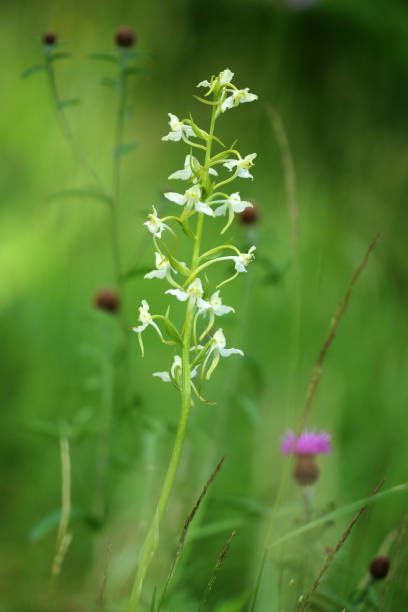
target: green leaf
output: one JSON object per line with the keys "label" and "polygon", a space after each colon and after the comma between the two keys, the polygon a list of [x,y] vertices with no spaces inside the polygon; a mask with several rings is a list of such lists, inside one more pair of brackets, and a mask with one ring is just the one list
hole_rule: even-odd
{"label": "green leaf", "polygon": [[190,530],[187,540],[189,542],[199,539],[206,538],[220,533],[229,532],[232,530],[245,525],[245,522],[241,519],[235,519],[233,520],[229,520],[219,521],[207,524]]}
{"label": "green leaf", "polygon": [[191,127],[195,135],[199,138],[207,142],[208,142],[209,138],[209,136],[205,131],[200,129],[194,122],[190,114],[191,120]]}
{"label": "green leaf", "polygon": [[182,345],[183,341],[177,329],[174,324],[170,321],[169,316],[169,314],[170,306],[169,306],[166,312],[164,323],[166,332],[169,337],[176,342]]}
{"label": "green leaf", "polygon": [[44,64],[36,64],[28,68],[21,74],[21,78],[23,79],[27,78],[33,74],[45,70],[45,68]]}
{"label": "green leaf", "polygon": [[77,98],[73,98],[71,99],[61,100],[58,106],[59,106],[60,109],[63,109],[69,107],[76,106],[80,104],[80,100]]}
{"label": "green leaf", "polygon": [[124,59],[128,61],[137,57],[147,57],[152,55],[149,51],[139,50],[133,50],[125,49],[121,48],[120,51],[121,55]]}
{"label": "green leaf", "polygon": [[[58,527],[61,516],[61,509],[57,509],[49,513],[39,520],[30,530],[28,534],[28,539],[32,542],[38,542],[54,529]],[[78,506],[71,507],[70,520],[81,518],[85,515],[84,510]]]}
{"label": "green leaf", "polygon": [[131,75],[142,75],[151,76],[152,72],[148,69],[143,67],[136,67],[130,66],[132,67],[128,67],[123,70],[123,74],[126,76]]}
{"label": "green leaf", "polygon": [[68,52],[57,52],[59,53],[54,53],[49,56],[49,61],[52,62],[62,59],[67,59],[73,56],[72,55],[72,54]]}
{"label": "green leaf", "polygon": [[153,592],[153,594],[150,608],[150,612],[155,612],[155,606],[157,589],[155,585]]}
{"label": "green leaf", "polygon": [[408,482],[396,486],[386,491],[380,492],[347,505],[327,514],[320,518],[310,522],[305,525],[294,530],[272,542],[269,548],[271,548],[318,527],[329,521],[331,521],[351,512],[358,510],[363,506],[369,506],[387,497],[404,492],[408,494]]}
{"label": "green leaf", "polygon": [[242,612],[244,609],[248,601],[250,596],[250,592],[246,592],[241,594],[237,597],[224,602],[216,608],[216,612]]}
{"label": "green leaf", "polygon": [[111,53],[93,53],[88,56],[89,58],[90,59],[108,62],[111,63],[118,63],[118,58],[115,54]]}
{"label": "green leaf", "polygon": [[73,188],[71,189],[61,190],[50,195],[48,199],[51,200],[66,198],[88,198],[97,199],[103,202],[111,205],[112,201],[111,197],[104,193],[96,189],[90,188]]}
{"label": "green leaf", "polygon": [[40,419],[32,419],[24,422],[22,425],[27,430],[37,433],[44,434],[44,435],[59,439],[61,436],[61,429],[59,426],[52,422]]}
{"label": "green leaf", "polygon": [[203,103],[209,105],[213,106],[217,104],[219,103],[217,102],[213,102],[202,98],[196,95],[193,95],[194,98]]}
{"label": "green leaf", "polygon": [[131,142],[133,143],[125,143],[119,146],[115,151],[115,157],[118,158],[137,148],[139,143],[135,142]]}
{"label": "green leaf", "polygon": [[248,396],[240,394],[236,394],[236,399],[241,407],[247,415],[253,426],[259,425],[260,421],[258,406],[254,400]]}
{"label": "green leaf", "polygon": [[151,267],[143,266],[134,266],[122,276],[122,280],[127,281],[132,279],[133,278],[143,276],[149,272],[151,271]]}
{"label": "green leaf", "polygon": [[179,261],[171,255],[168,252],[168,258],[170,262],[171,265],[175,268],[177,272],[187,277],[191,274],[191,271],[187,268],[185,264]]}
{"label": "green leaf", "polygon": [[107,77],[103,77],[100,82],[101,82],[101,85],[113,88],[117,88],[119,84],[117,80]]}
{"label": "green leaf", "polygon": [[327,609],[327,603],[334,605],[331,609],[338,611],[339,610],[345,609],[349,612],[353,612],[357,609],[351,602],[345,599],[328,586],[323,585],[318,588],[320,589],[313,594],[313,602],[318,602],[318,600],[323,600],[322,603]]}

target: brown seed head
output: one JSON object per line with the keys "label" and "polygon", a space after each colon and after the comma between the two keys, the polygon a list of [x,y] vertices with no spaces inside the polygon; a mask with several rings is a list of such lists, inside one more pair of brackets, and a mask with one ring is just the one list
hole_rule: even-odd
{"label": "brown seed head", "polygon": [[94,305],[99,308],[108,312],[115,313],[119,310],[120,306],[120,301],[119,296],[116,291],[109,288],[103,288],[98,290],[94,297]]}
{"label": "brown seed head", "polygon": [[390,562],[389,558],[386,556],[379,556],[374,558],[371,562],[369,566],[369,570],[371,575],[373,579],[378,580],[382,579],[386,577],[389,570]]}
{"label": "brown seed head", "polygon": [[260,213],[259,208],[253,201],[249,200],[254,205],[251,207],[249,207],[239,214],[239,217],[242,224],[247,225],[251,225],[259,221]]}
{"label": "brown seed head", "polygon": [[315,461],[315,456],[310,454],[298,454],[297,457],[297,462],[295,465],[293,472],[293,476],[297,483],[302,486],[309,486],[315,483],[319,476],[320,471],[319,467]]}
{"label": "brown seed head", "polygon": [[56,43],[57,39],[57,37],[56,33],[52,31],[49,31],[44,33],[42,39],[44,44],[48,45],[52,45]]}
{"label": "brown seed head", "polygon": [[134,31],[130,28],[125,26],[121,26],[117,31],[115,35],[115,40],[116,44],[120,47],[131,47],[136,43],[136,39]]}

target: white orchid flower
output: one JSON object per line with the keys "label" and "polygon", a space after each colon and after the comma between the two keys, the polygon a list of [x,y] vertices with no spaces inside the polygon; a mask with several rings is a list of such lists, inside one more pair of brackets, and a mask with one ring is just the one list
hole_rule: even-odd
{"label": "white orchid flower", "polygon": [[210,88],[206,95],[208,95],[213,90],[217,83],[220,85],[230,84],[235,74],[229,69],[224,69],[226,70],[221,71],[216,79],[213,79],[212,84],[207,80],[201,81],[196,87],[206,87]]}
{"label": "white orchid flower", "polygon": [[[198,180],[197,176],[202,167],[198,160],[192,155],[188,154],[185,158],[184,169],[176,171],[167,178],[172,179],[188,180],[193,178],[194,182]],[[216,176],[217,174],[216,170],[212,168],[209,168],[208,173]]]}
{"label": "white orchid flower", "polygon": [[189,211],[194,208],[198,212],[202,212],[205,214],[214,217],[214,212],[209,205],[205,203],[200,201],[201,195],[201,189],[199,185],[194,185],[186,190],[185,194],[181,194],[174,192],[166,192],[164,195],[167,199],[181,206],[185,205],[187,210]]}
{"label": "white orchid flower", "polygon": [[158,217],[156,207],[152,206],[153,212],[148,215],[148,220],[144,224],[153,235],[161,239],[161,235],[164,229],[170,229],[169,226],[162,222],[162,220]]}
{"label": "white orchid flower", "polygon": [[149,311],[149,305],[146,300],[142,300],[141,306],[139,308],[139,317],[138,319],[142,325],[136,326],[130,329],[138,334],[139,342],[142,354],[143,356],[144,352],[143,344],[141,336],[142,332],[149,326],[152,326],[157,332],[162,341],[165,342],[160,329],[153,319],[153,318]]}
{"label": "white orchid flower", "polygon": [[[172,379],[178,382],[181,380],[182,366],[182,361],[180,355],[175,355],[173,363],[170,369],[170,372],[166,371],[162,372],[156,372],[152,375],[159,378],[165,382],[170,382]],[[197,374],[197,368],[192,368],[190,376],[192,380]]]}
{"label": "white orchid flower", "polygon": [[232,348],[226,349],[226,340],[222,328],[219,328],[214,334],[212,340],[210,350],[209,352],[223,357],[227,357],[233,354],[238,354],[244,356],[243,350]]}
{"label": "white orchid flower", "polygon": [[216,367],[219,361],[220,357],[227,357],[233,354],[238,354],[244,356],[243,350],[232,348],[226,349],[226,340],[222,328],[219,328],[214,334],[212,338],[211,343],[206,359],[204,363],[203,370],[210,356],[213,355],[213,360],[209,369],[206,375],[207,380],[209,379],[212,373]]}
{"label": "white orchid flower", "polygon": [[257,100],[258,96],[249,92],[249,88],[238,90],[232,90],[228,88],[227,89],[231,94],[221,103],[221,112],[225,112],[226,110],[237,106],[241,103],[251,102]]}
{"label": "white orchid flower", "polygon": [[171,113],[168,113],[170,119],[169,123],[171,130],[166,136],[162,137],[162,141],[180,141],[184,135],[186,137],[195,136],[194,132],[190,125],[186,124],[179,120],[177,116]]}
{"label": "white orchid flower", "polygon": [[229,256],[227,257],[235,262],[235,269],[238,273],[247,272],[247,267],[251,262],[254,258],[253,252],[256,250],[256,246],[252,246],[247,253],[241,253],[237,256]]}
{"label": "white orchid flower", "polygon": [[237,160],[235,159],[231,160],[227,160],[223,165],[231,171],[235,168],[237,169],[237,176],[243,178],[249,178],[253,179],[253,177],[250,173],[249,170],[254,164],[253,160],[257,157],[257,153],[253,153],[246,156],[242,159]]}
{"label": "white orchid flower", "polygon": [[196,278],[188,287],[186,291],[178,289],[170,289],[165,292],[167,294],[171,294],[177,297],[178,300],[183,302],[192,297],[194,302],[203,297],[203,289],[201,281],[199,278]]}
{"label": "white orchid flower", "polygon": [[249,201],[245,201],[241,200],[239,192],[235,192],[229,196],[229,198],[225,200],[223,204],[214,211],[215,216],[225,215],[228,210],[234,213],[239,213],[243,211],[247,208],[254,206]]}
{"label": "white orchid flower", "polygon": [[222,300],[219,295],[220,291],[218,289],[207,301],[200,298],[197,300],[198,312],[200,314],[204,314],[208,312],[217,316],[222,316],[230,312],[234,312],[233,308],[222,304]]}
{"label": "white orchid flower", "polygon": [[167,278],[171,272],[177,272],[171,266],[168,258],[163,256],[159,253],[155,252],[155,260],[156,269],[146,274],[143,278],[150,279],[156,278],[161,279]]}

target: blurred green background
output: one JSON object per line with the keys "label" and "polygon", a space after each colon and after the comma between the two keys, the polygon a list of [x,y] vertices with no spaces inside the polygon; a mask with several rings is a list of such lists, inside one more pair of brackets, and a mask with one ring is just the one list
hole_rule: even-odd
{"label": "blurred green background", "polygon": [[[114,286],[107,207],[92,198],[49,199],[55,191],[93,184],[62,137],[44,73],[21,80],[22,71],[40,60],[39,43],[44,30],[54,29],[73,57],[55,64],[58,87],[63,98],[79,97],[82,104],[66,111],[75,136],[108,185],[111,177],[116,97],[100,80],[115,73],[112,64],[88,60],[89,53],[114,50],[113,34],[120,24],[130,25],[138,34],[138,47],[152,54],[137,61],[151,73],[131,80],[128,101],[134,112],[125,125],[125,141],[138,141],[138,148],[122,158],[120,209],[121,252],[125,269],[151,267],[153,249],[142,224],[153,203],[164,210],[163,190],[182,187],[166,177],[183,165],[186,147],[160,141],[167,132],[168,111],[185,118],[190,111],[205,130],[209,121],[208,110],[193,99],[196,83],[227,67],[236,72],[235,83],[258,94],[259,101],[227,112],[217,124],[217,135],[227,143],[238,137],[241,154],[258,153],[253,182],[239,181],[241,197],[254,199],[261,212],[259,223],[249,229],[235,222],[228,235],[242,248],[255,241],[258,257],[248,274],[225,288],[224,300],[238,312],[222,321],[229,345],[242,347],[247,359],[232,357],[220,365],[205,392],[218,406],[195,405],[178,480],[163,527],[160,550],[146,585],[146,610],[154,588],[163,584],[184,519],[221,456],[226,455],[225,464],[212,487],[175,579],[169,610],[195,610],[226,538],[234,527],[238,531],[208,603],[208,610],[241,610],[222,606],[250,589],[260,560],[260,547],[285,462],[279,452],[279,437],[297,422],[308,380],[337,304],[376,232],[384,236],[359,282],[326,362],[308,425],[332,432],[334,453],[322,459],[314,504],[316,513],[368,496],[383,477],[387,488],[407,480],[407,280],[406,233],[408,9],[405,1],[199,0],[140,3],[125,1],[115,3],[23,1],[2,4],[0,47],[2,60],[0,133],[3,159],[0,165],[1,220],[0,237],[2,372],[1,480],[2,490],[0,571],[2,587],[0,610],[92,610],[102,585],[109,537],[113,546],[107,591],[108,609],[123,610],[142,537],[161,484],[177,424],[179,399],[176,391],[151,377],[151,372],[166,369],[170,353],[151,334],[145,336],[146,356],[142,361],[135,336],[131,340],[135,400],[128,411],[115,401],[111,426],[106,517],[101,525],[91,517],[95,459],[108,372],[101,372],[100,359],[109,364],[119,339],[115,316],[96,311],[92,301],[99,287]],[[329,570],[323,588],[346,598],[389,533],[399,526],[408,501],[402,494],[369,509]],[[57,602],[48,596],[48,581],[54,552],[61,483],[58,434],[77,423],[81,433],[71,440],[73,519],[73,540],[63,564]],[[295,167],[300,218],[300,327],[297,332],[294,315],[294,269],[281,154],[266,109],[271,104],[285,124]],[[265,571],[258,610],[277,610],[288,596],[290,577],[296,577],[302,542],[272,554]],[[125,319],[135,326],[141,297],[161,312],[166,306],[160,281],[145,281],[139,274],[127,283]],[[304,581],[309,587],[325,558],[324,547],[335,545],[351,516],[345,516],[319,535]],[[297,486],[286,486],[275,536],[285,534],[302,520]],[[403,610],[408,602],[407,587],[396,578],[386,610]],[[206,244],[217,244],[216,225],[207,222]],[[340,609],[326,603],[313,609]],[[120,375],[114,395],[120,397]]]}

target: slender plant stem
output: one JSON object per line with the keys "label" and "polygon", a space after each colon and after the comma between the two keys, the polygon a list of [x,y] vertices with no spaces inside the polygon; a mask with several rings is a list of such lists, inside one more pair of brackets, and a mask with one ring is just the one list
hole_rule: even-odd
{"label": "slender plant stem", "polygon": [[51,57],[46,57],[45,62],[46,71],[52,97],[54,102],[61,131],[67,141],[79,163],[83,165],[100,187],[105,190],[102,181],[83,150],[78,143],[73,135],[71,128],[64,112],[56,83],[55,73]]}
{"label": "slender plant stem", "polygon": [[168,576],[157,607],[157,612],[160,612],[162,605],[165,600],[169,584],[174,574],[176,566],[181,556],[187,534],[189,527],[197,512],[206,494],[209,487],[218,473],[224,461],[225,457],[222,458],[206,483],[193,508],[185,520],[179,541],[175,557],[171,565]]}
{"label": "slender plant stem", "polygon": [[71,468],[69,444],[68,438],[62,437],[60,441],[61,469],[61,514],[58,532],[55,556],[53,561],[51,573],[50,589],[51,593],[55,590],[61,567],[63,561],[67,550],[72,540],[72,536],[68,531],[69,521],[71,513]]}
{"label": "slender plant stem", "polygon": [[271,121],[275,134],[282,162],[287,207],[290,221],[292,256],[292,323],[290,348],[291,362],[289,375],[288,398],[289,413],[293,416],[293,412],[295,405],[297,372],[299,360],[299,350],[301,303],[301,281],[299,241],[300,235],[300,225],[299,220],[300,212],[296,194],[296,179],[295,170],[288,139],[282,118],[272,106],[267,105],[266,109]]}
{"label": "slender plant stem", "polygon": [[[182,335],[182,373],[181,406],[180,418],[175,440],[163,485],[152,521],[140,553],[138,568],[127,607],[127,612],[136,612],[141,596],[144,580],[159,543],[159,532],[160,526],[174,482],[181,456],[190,412],[192,391],[191,378],[190,348],[191,344],[195,304],[192,296],[187,303],[186,312]],[[200,212],[197,216],[197,221],[191,265],[191,271],[197,270],[199,264],[200,248],[203,226],[204,214]],[[212,110],[209,138],[207,143],[205,159],[205,164],[207,164],[211,154],[212,135],[214,131],[216,106]]]}
{"label": "slender plant stem", "polygon": [[121,158],[120,149],[123,143],[123,137],[126,97],[126,76],[124,72],[123,65],[125,61],[125,56],[120,56],[119,73],[118,100],[117,108],[116,123],[112,164],[112,201],[110,209],[110,234],[114,273],[116,284],[120,299],[120,325],[122,333],[123,345],[124,383],[125,404],[130,406],[132,393],[131,378],[130,347],[130,336],[127,329],[124,278],[121,259],[120,244],[120,192]]}

